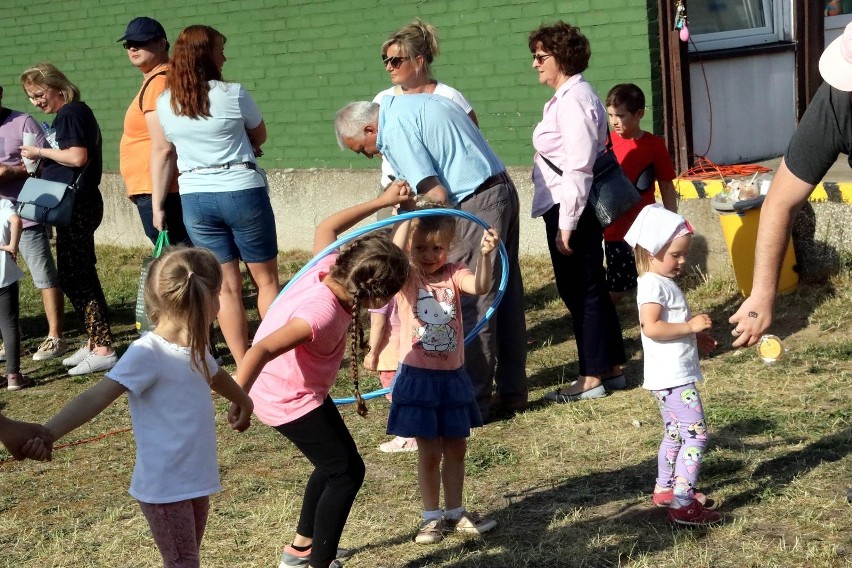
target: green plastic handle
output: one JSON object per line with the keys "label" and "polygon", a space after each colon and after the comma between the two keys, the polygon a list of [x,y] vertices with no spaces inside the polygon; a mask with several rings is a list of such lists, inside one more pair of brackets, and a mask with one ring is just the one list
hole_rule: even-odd
{"label": "green plastic handle", "polygon": [[164,247],[170,246],[170,244],[167,231],[161,231],[158,236],[152,256],[157,259],[162,253]]}

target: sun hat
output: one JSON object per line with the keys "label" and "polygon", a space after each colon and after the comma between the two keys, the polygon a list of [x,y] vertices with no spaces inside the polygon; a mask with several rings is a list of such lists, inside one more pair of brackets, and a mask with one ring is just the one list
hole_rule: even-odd
{"label": "sun hat", "polygon": [[852,91],[852,22],[845,27],[842,35],[830,43],[821,56],[819,62],[819,71],[824,80],[832,86],[842,91]]}
{"label": "sun hat", "polygon": [[146,42],[155,39],[167,39],[166,33],[163,27],[157,20],[146,17],[137,17],[130,21],[127,26],[125,34],[116,41],[129,41]]}
{"label": "sun hat", "polygon": [[632,247],[640,246],[652,254],[655,255],[674,239],[684,235],[693,233],[692,227],[681,215],[669,211],[659,204],[654,204],[644,207],[635,220],[623,239]]}

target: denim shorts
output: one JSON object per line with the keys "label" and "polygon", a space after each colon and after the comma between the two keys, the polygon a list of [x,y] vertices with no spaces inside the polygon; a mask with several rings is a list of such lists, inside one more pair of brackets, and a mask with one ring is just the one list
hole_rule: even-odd
{"label": "denim shorts", "polygon": [[237,260],[241,260],[247,263],[261,263],[276,258],[278,250],[275,220],[266,186],[250,189],[219,192],[200,192],[181,195],[184,223],[193,245],[210,249],[222,264]]}
{"label": "denim shorts", "polygon": [[19,250],[30,271],[34,285],[39,289],[47,289],[59,286],[59,280],[56,266],[49,241],[48,230],[44,225],[35,225],[22,230],[19,246]]}

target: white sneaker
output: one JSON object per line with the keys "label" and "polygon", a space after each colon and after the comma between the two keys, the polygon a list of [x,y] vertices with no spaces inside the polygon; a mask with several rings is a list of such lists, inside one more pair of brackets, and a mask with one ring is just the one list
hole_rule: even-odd
{"label": "white sneaker", "polygon": [[84,345],[73,354],[69,357],[63,359],[62,364],[67,367],[74,367],[80,363],[91,353],[91,349],[88,347],[88,343],[84,343]]}
{"label": "white sneaker", "polygon": [[46,360],[55,358],[67,351],[69,347],[66,340],[58,337],[48,336],[42,343],[37,351],[33,356],[32,359],[36,361]]}
{"label": "white sneaker", "polygon": [[418,449],[416,438],[406,438],[398,436],[389,441],[382,443],[379,447],[379,451],[386,453],[411,452],[416,452]]}
{"label": "white sneaker", "polygon": [[117,361],[117,356],[114,352],[108,355],[99,355],[91,351],[80,363],[68,370],[68,374],[72,376],[89,374],[89,373],[106,371],[114,367]]}

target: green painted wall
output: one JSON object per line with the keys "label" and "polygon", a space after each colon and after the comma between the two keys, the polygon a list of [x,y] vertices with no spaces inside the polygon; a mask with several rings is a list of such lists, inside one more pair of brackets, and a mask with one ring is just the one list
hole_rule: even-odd
{"label": "green painted wall", "polygon": [[[5,87],[4,106],[33,111],[18,85],[18,76],[27,66],[46,59],[53,62],[81,88],[83,98],[94,110],[103,128],[106,168],[117,171],[117,149],[124,113],[138,89],[142,76],[128,63],[125,52],[116,41],[130,19],[144,14],[161,20],[172,42],[183,27],[193,24],[210,24],[227,36],[225,78],[245,84],[261,107],[270,133],[262,163],[268,168],[378,167],[375,163],[338,149],[331,124],[336,110],[351,100],[368,99],[390,84],[380,60],[380,45],[392,31],[416,17],[432,22],[439,30],[442,52],[434,65],[437,78],[461,91],[475,107],[482,129],[496,151],[508,165],[529,165],[531,158],[530,137],[545,101],[553,94],[549,88],[538,85],[527,44],[528,33],[542,23],[563,19],[581,27],[590,40],[594,54],[586,78],[604,95],[616,82],[635,82],[646,91],[650,107],[644,127],[653,129],[659,108],[659,81],[651,81],[657,71],[656,8],[655,0],[392,0],[172,0],[168,1],[86,0],[40,2],[3,0],[0,15],[0,83]],[[36,110],[36,120],[51,120]]]}

